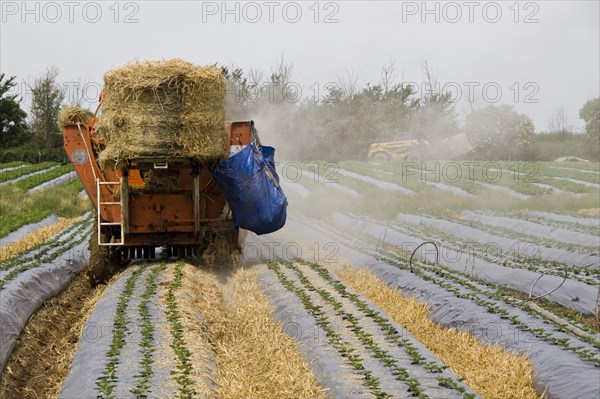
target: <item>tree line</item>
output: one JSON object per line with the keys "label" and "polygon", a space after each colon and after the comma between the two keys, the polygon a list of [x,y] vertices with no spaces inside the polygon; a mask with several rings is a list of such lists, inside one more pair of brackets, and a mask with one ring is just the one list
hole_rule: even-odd
{"label": "tree line", "polygon": [[[294,102],[294,95],[286,92],[287,88],[293,86],[293,66],[282,59],[272,69],[269,74],[252,69],[248,71],[234,67],[223,67],[228,83],[226,105],[227,115],[232,119],[257,119],[258,125],[289,159],[308,161],[318,159],[332,161],[348,159],[366,160],[369,144],[416,138],[435,142],[462,132],[466,133],[474,149],[471,158],[485,160],[550,160],[569,155],[596,161],[600,161],[600,98],[591,99],[582,106],[579,116],[585,123],[585,133],[576,133],[567,125],[563,108],[560,125],[549,122],[547,132],[536,133],[533,121],[527,115],[517,112],[512,106],[491,104],[481,105],[470,103],[470,111],[464,116],[464,123],[460,124],[455,100],[449,92],[439,92],[432,88],[441,87],[437,74],[426,61],[422,66],[424,86],[432,89],[418,93],[414,85],[395,81],[395,64],[389,63],[381,69],[380,80],[374,84],[369,83],[359,88],[356,77],[350,75],[339,78],[334,84],[324,86],[325,92],[319,102],[310,97]],[[254,93],[262,88],[270,89],[269,95]]]}
{"label": "tree line", "polygon": [[61,108],[64,104],[65,94],[57,84],[58,68],[49,68],[44,74],[34,80],[30,87],[32,98],[29,115],[21,108],[22,100],[18,94],[12,93],[17,85],[15,76],[8,78],[4,73],[0,73],[0,162],[21,161],[36,163],[46,161],[55,161],[66,162],[67,158],[63,149],[62,130],[58,125],[58,115]]}
{"label": "tree line", "polygon": [[[356,76],[350,74],[322,87],[318,98],[298,98],[295,88],[293,66],[282,58],[268,73],[254,69],[246,71],[236,66],[221,66],[227,81],[226,102],[226,116],[228,120],[254,119],[265,143],[275,145],[284,158],[302,161],[320,160],[335,161],[350,159],[365,160],[370,143],[410,139],[423,139],[434,142],[461,132],[466,133],[474,149],[471,158],[486,160],[552,160],[560,156],[571,155],[596,161],[600,160],[600,98],[591,99],[582,106],[578,116],[585,122],[585,133],[574,133],[568,122],[564,109],[559,109],[548,124],[548,133],[535,134],[533,120],[508,105],[472,105],[461,124],[452,95],[434,90],[419,94],[413,85],[396,81],[396,68],[392,61],[382,68],[379,81],[359,87]],[[16,77],[7,77],[0,72],[0,162],[19,160],[38,162],[50,160],[67,161],[62,146],[62,131],[57,122],[59,110],[65,105],[65,93],[57,83],[58,69],[49,68],[30,85],[31,101],[29,115],[21,108],[22,99],[12,91],[16,85]],[[432,88],[440,86],[437,74],[426,62],[421,66],[425,86]]]}

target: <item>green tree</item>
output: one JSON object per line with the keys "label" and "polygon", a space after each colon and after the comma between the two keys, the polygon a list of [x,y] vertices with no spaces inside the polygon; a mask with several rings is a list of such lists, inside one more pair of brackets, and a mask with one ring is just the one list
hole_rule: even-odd
{"label": "green tree", "polygon": [[434,72],[426,60],[421,67],[425,78],[425,91],[422,95],[412,115],[411,125],[411,129],[417,137],[433,141],[449,137],[457,133],[459,129],[453,96],[451,92],[442,92],[442,87],[439,81],[437,72]]}
{"label": "green tree", "polygon": [[225,100],[225,109],[226,119],[230,121],[245,119],[247,114],[248,88],[248,79],[244,75],[243,69],[238,67],[232,66],[231,67],[221,66],[222,70],[227,82]]}
{"label": "green tree", "polygon": [[61,144],[61,133],[57,122],[59,113],[65,96],[57,83],[58,69],[53,67],[47,69],[43,75],[36,79],[30,88],[32,92],[32,101],[30,113],[31,121],[31,130],[38,143],[48,145],[55,147]]}
{"label": "green tree", "polygon": [[26,131],[27,127],[25,122],[27,115],[20,107],[20,101],[17,94],[10,94],[11,90],[16,87],[15,81],[16,77],[12,77],[7,79],[4,73],[0,73],[0,148],[4,149],[22,144],[26,139]]}
{"label": "green tree", "polygon": [[413,115],[411,125],[411,130],[413,130],[417,137],[433,141],[449,137],[458,133],[458,125],[455,107],[452,101],[452,95],[449,93],[431,95],[420,102]]}
{"label": "green tree", "polygon": [[284,58],[283,54],[281,54],[279,62],[271,68],[271,73],[269,79],[269,83],[265,86],[268,92],[260,98],[270,104],[282,104],[287,105],[292,103],[296,100],[296,94],[293,89],[293,64],[286,61]]}
{"label": "green tree", "polygon": [[585,121],[586,125],[586,132],[590,139],[591,139],[597,143],[600,142],[600,97],[594,99],[588,100],[579,111],[579,116]]}
{"label": "green tree", "polygon": [[527,116],[514,111],[512,107],[506,105],[498,106],[490,105],[474,111],[467,115],[465,121],[465,132],[470,138],[474,148],[476,156],[481,159],[492,160],[529,160],[533,156],[531,147],[534,131],[533,121]]}

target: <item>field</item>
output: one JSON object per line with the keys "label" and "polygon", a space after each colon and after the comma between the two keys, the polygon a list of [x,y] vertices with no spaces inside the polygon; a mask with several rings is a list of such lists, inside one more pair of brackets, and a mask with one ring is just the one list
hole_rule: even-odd
{"label": "field", "polygon": [[0,164],[0,366],[2,370],[0,398],[412,398],[592,398],[600,392],[600,322],[597,314],[600,297],[600,163],[444,162],[372,164],[348,161],[337,163],[283,163],[277,167],[289,204],[287,225],[277,233],[260,236],[248,233],[242,248],[240,261],[216,263],[209,267],[194,259],[135,260],[107,284],[91,289],[85,274],[90,259],[88,244],[93,226],[94,212],[70,166],[54,164]]}

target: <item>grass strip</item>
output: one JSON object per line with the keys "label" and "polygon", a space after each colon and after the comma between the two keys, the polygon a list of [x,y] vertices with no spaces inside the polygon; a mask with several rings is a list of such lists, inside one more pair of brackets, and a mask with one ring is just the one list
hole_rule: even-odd
{"label": "grass strip", "polygon": [[51,209],[26,209],[19,213],[14,215],[4,217],[0,216],[0,221],[2,222],[0,225],[0,238],[7,236],[11,232],[25,225],[39,222],[49,216],[53,213]]}
{"label": "grass strip", "polygon": [[139,325],[142,338],[141,342],[139,343],[142,356],[140,363],[142,369],[139,374],[134,376],[137,381],[137,386],[129,390],[138,398],[143,398],[148,397],[148,391],[150,387],[149,381],[153,374],[152,364],[154,363],[153,354],[155,351],[154,332],[155,328],[152,322],[150,312],[149,305],[157,290],[157,280],[158,276],[167,266],[163,264],[153,267],[146,279],[146,289],[140,298],[142,299],[138,307],[138,312],[143,322]]}
{"label": "grass strip", "polygon": [[106,354],[107,362],[100,378],[96,382],[99,392],[98,398],[107,399],[114,399],[113,391],[116,386],[116,375],[119,363],[119,357],[122,349],[125,345],[125,336],[129,329],[126,314],[127,307],[135,288],[137,281],[147,268],[140,267],[133,271],[131,275],[126,281],[124,290],[120,294],[116,308],[113,326],[111,343]]}
{"label": "grass strip", "polygon": [[446,364],[471,387],[485,398],[504,398],[508,397],[531,398],[539,398],[533,386],[533,368],[526,356],[506,351],[501,347],[494,345],[485,345],[470,333],[458,331],[454,328],[446,328],[435,323],[429,317],[429,307],[414,298],[410,298],[389,287],[366,270],[354,270],[346,269],[336,274],[340,279],[355,291],[379,307],[390,317],[405,328]]}
{"label": "grass strip", "polygon": [[63,217],[73,217],[80,216],[92,208],[87,198],[83,201],[78,195],[82,188],[80,180],[75,179],[64,184],[53,187],[31,194],[17,187],[13,184],[4,186],[0,190],[0,239],[4,237],[11,232],[26,224],[36,223],[53,213]]}

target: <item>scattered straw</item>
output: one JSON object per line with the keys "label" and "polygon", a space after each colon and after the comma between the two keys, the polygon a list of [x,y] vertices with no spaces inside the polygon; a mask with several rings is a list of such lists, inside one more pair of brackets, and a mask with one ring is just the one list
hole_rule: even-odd
{"label": "scattered straw", "polygon": [[59,112],[58,119],[58,126],[62,129],[71,124],[77,123],[78,122],[82,123],[86,123],[90,117],[94,116],[89,110],[85,109],[78,105],[72,105],[64,108]]}
{"label": "scattered straw", "polygon": [[215,274],[199,270],[187,265],[184,270],[184,283],[188,290],[196,293],[181,305],[189,314],[198,313],[203,316],[204,335],[212,346],[218,370],[216,377],[218,396],[231,399],[264,398],[322,398],[326,397],[315,376],[298,350],[298,343],[282,331],[283,327],[272,315],[269,301],[259,288],[254,271],[240,269],[232,272],[225,284],[221,284]]}
{"label": "scattered straw", "polygon": [[59,218],[56,223],[46,227],[42,227],[32,232],[27,234],[19,240],[0,247],[0,261],[11,258],[32,248],[45,242],[58,233],[58,232],[80,220],[80,218]]}
{"label": "scattered straw", "polygon": [[[174,293],[178,307],[181,325],[183,326],[182,334],[189,353],[193,369],[189,377],[193,384],[193,388],[197,397],[208,398],[217,398],[215,390],[215,379],[214,360],[211,347],[208,341],[203,315],[191,304],[197,301],[211,301],[217,286],[208,286],[206,291],[201,291],[184,276],[181,287]],[[162,291],[160,296],[164,309],[167,309],[166,286]],[[173,338],[166,330],[164,325],[164,335],[169,337],[171,347],[173,347]],[[168,266],[168,274],[173,274],[176,266],[172,264]],[[191,266],[185,266],[186,273],[195,273]]]}
{"label": "scattered straw", "polygon": [[577,211],[577,215],[581,216],[592,217],[596,217],[600,216],[600,208],[588,208],[586,209],[580,209]]}
{"label": "scattered straw", "polygon": [[485,398],[539,398],[533,386],[533,369],[526,356],[506,351],[495,345],[485,345],[472,335],[452,328],[446,328],[435,323],[429,317],[429,307],[415,299],[407,297],[387,285],[366,270],[345,269],[336,273],[343,282],[382,309],[390,317],[405,328],[446,364],[472,388],[478,392]]}
{"label": "scattered straw", "polygon": [[107,146],[99,158],[101,164],[117,164],[128,158],[163,156],[176,156],[207,159],[218,159],[224,155],[227,137],[225,126],[225,92],[226,82],[221,69],[216,66],[201,67],[179,59],[162,61],[147,61],[134,63],[108,71],[105,75],[105,97],[102,104],[102,113],[96,125],[97,134],[105,139]]}
{"label": "scattered straw", "polygon": [[138,192],[159,193],[168,193],[178,189],[180,186],[180,177],[179,170],[167,169],[163,170],[159,169],[152,169],[154,170],[144,171],[143,177],[144,185],[142,186],[133,188],[132,191]]}

